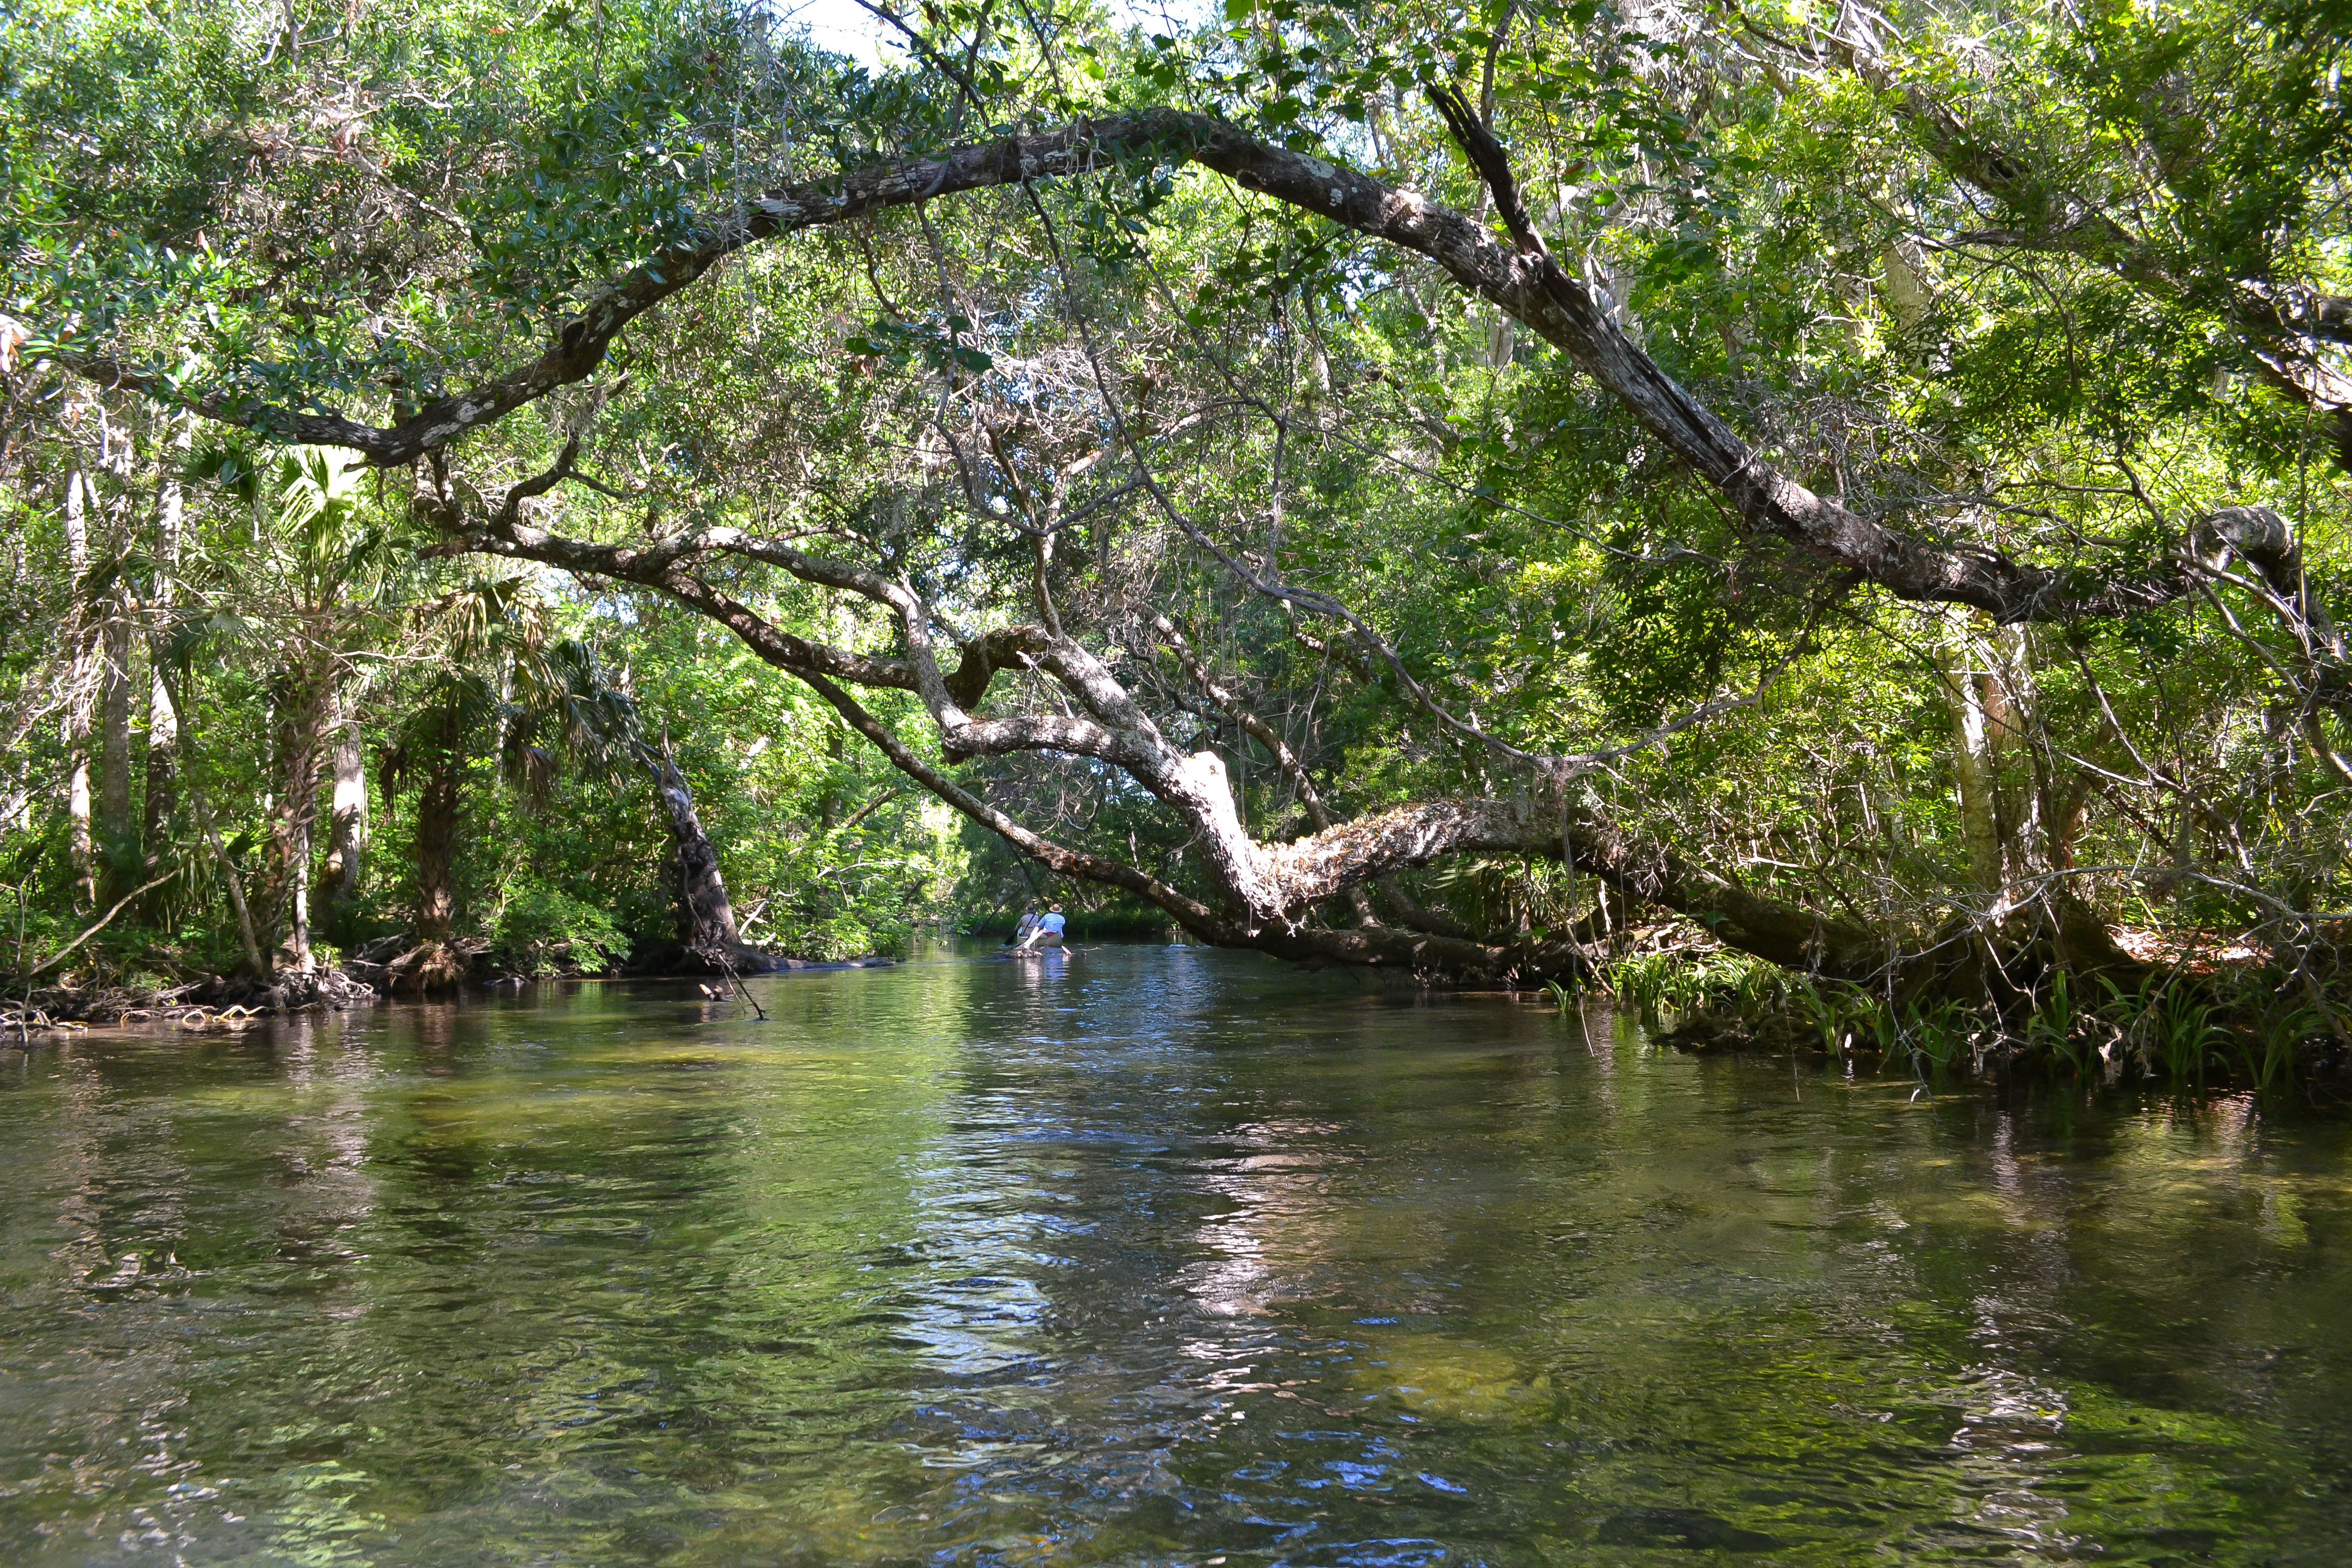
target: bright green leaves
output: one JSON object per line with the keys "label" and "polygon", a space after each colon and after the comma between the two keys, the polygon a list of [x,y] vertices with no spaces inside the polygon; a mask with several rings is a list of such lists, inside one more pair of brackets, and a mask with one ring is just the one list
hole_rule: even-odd
{"label": "bright green leaves", "polygon": [[899,372],[918,364],[935,374],[953,370],[979,375],[992,368],[992,357],[966,340],[973,332],[973,322],[960,315],[950,315],[938,321],[911,322],[884,318],[846,340],[844,346],[852,353],[876,360]]}
{"label": "bright green leaves", "polygon": [[1754,605],[1743,605],[1727,590],[1722,568],[1706,561],[1655,562],[1621,559],[1610,574],[1615,593],[1606,635],[1595,641],[1594,671],[1613,718],[1629,728],[1639,728],[1713,697],[1731,673],[1755,662],[1768,645]]}
{"label": "bright green leaves", "polygon": [[1088,183],[1071,219],[1079,249],[1097,266],[1116,274],[1144,256],[1156,213],[1175,195],[1174,172],[1149,147],[1117,148],[1111,165],[1100,177]]}
{"label": "bright green leaves", "polygon": [[[560,309],[581,284],[617,274],[652,251],[684,237],[707,214],[723,206],[740,175],[744,115],[733,70],[748,68],[746,37],[723,30],[655,40],[637,63],[609,74],[594,93],[534,124],[516,127],[522,159],[509,178],[487,182],[464,205],[480,244],[483,279],[500,298],[526,313]],[[755,171],[760,165],[777,105],[760,103],[751,129]]]}
{"label": "bright green leaves", "polygon": [[54,14],[22,6],[0,21],[0,249],[16,258],[0,308],[47,334],[286,407],[336,407],[381,418],[502,361],[597,284],[792,173],[868,159],[896,133],[864,118],[914,107],[938,133],[946,121],[917,85],[881,103],[865,79],[772,34],[766,19],[722,10],[678,11],[622,0],[531,16],[469,0],[425,0],[304,21],[320,46],[276,50],[217,0],[187,0],[164,27],[137,6]]}

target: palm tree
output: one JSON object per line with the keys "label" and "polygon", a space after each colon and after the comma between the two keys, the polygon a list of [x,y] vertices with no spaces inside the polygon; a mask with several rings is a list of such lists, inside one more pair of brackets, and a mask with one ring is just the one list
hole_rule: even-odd
{"label": "palm tree", "polygon": [[605,679],[586,643],[548,636],[546,607],[525,577],[483,576],[420,607],[436,651],[417,702],[396,731],[384,773],[388,794],[411,778],[415,785],[414,944],[388,964],[394,985],[417,991],[443,988],[462,981],[470,959],[457,938],[456,861],[468,765],[488,741],[508,786],[543,805],[560,769],[567,763],[583,777],[608,780],[640,772],[652,782],[671,843],[669,873],[684,970],[763,973],[778,960],[741,939],[715,849],[697,815],[690,787],[677,764],[665,730],[658,743],[649,737],[633,698]]}
{"label": "palm tree", "polygon": [[373,506],[362,488],[366,471],[333,447],[300,447],[282,453],[265,479],[232,454],[215,454],[196,469],[246,498],[251,508],[250,537],[238,540],[234,572],[215,567],[209,593],[184,616],[241,643],[261,658],[268,710],[268,806],[256,913],[269,946],[270,967],[305,973],[315,968],[311,910],[314,829],[328,734],[344,721],[359,692],[398,650],[400,607],[420,580],[412,527],[396,509]]}
{"label": "palm tree", "polygon": [[[326,736],[377,670],[397,655],[398,607],[419,578],[411,531],[399,516],[372,505],[362,489],[362,473],[333,448],[299,447],[285,452],[262,471],[231,450],[211,452],[189,468],[191,476],[214,480],[241,503],[230,540],[204,540],[178,527],[176,483],[163,503],[173,515],[164,550],[173,579],[173,603],[156,603],[150,644],[163,740],[173,754],[161,776],[150,764],[151,813],[167,813],[184,802],[196,832],[179,855],[185,875],[172,879],[167,901],[194,892],[203,863],[211,861],[236,913],[248,963],[265,979],[315,971],[311,918],[312,839]],[[194,704],[203,672],[239,662],[257,669],[267,713],[266,762],[257,783],[267,808],[250,900],[224,829],[237,814],[227,798],[206,802],[195,781],[205,773]],[[151,834],[148,854],[159,871],[173,850]],[[230,819],[215,817],[213,805],[230,809]]]}

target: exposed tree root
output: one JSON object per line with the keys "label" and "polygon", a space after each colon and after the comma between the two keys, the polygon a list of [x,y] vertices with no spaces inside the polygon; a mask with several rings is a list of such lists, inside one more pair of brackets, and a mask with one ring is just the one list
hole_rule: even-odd
{"label": "exposed tree root", "polygon": [[84,1025],[194,1019],[183,1026],[201,1029],[224,1017],[256,1017],[297,1011],[340,1010],[374,1002],[381,994],[377,985],[342,968],[325,968],[299,973],[280,973],[266,983],[245,976],[211,975],[169,986],[146,988],[108,985],[40,987],[11,998],[0,1009],[0,1035],[23,1036],[57,1024]]}

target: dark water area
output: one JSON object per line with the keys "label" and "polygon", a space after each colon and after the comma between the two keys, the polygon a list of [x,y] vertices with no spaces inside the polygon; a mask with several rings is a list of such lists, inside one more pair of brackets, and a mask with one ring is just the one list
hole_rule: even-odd
{"label": "dark water area", "polygon": [[2072,1561],[2337,1564],[2352,1559],[2352,1127],[2251,1102],[1921,1090],[1913,1081],[1660,1051],[1622,1025],[1488,998],[1421,998],[1202,950],[1109,946],[1037,963],[936,961],[753,982],[771,1022],[670,989],[584,986],[275,1025],[239,1037],[90,1037],[0,1061],[0,1563],[375,1564],[1463,1564]]}

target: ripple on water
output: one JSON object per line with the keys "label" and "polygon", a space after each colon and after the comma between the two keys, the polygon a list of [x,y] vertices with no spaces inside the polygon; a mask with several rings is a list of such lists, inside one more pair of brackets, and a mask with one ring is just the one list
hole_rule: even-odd
{"label": "ripple on water", "polygon": [[1199,949],[1098,948],[1050,966],[942,962],[760,981],[772,1024],[627,987],[542,988],[533,998],[299,1021],[224,1043],[93,1037],[23,1059],[1,1083],[0,1561],[16,1563],[797,1563],[1339,1565],[2061,1561],[2336,1563],[2352,1530],[2347,1129],[2231,1100],[2204,1108],[1966,1096],[1656,1052],[1623,1026],[1493,1000],[1402,997]]}

